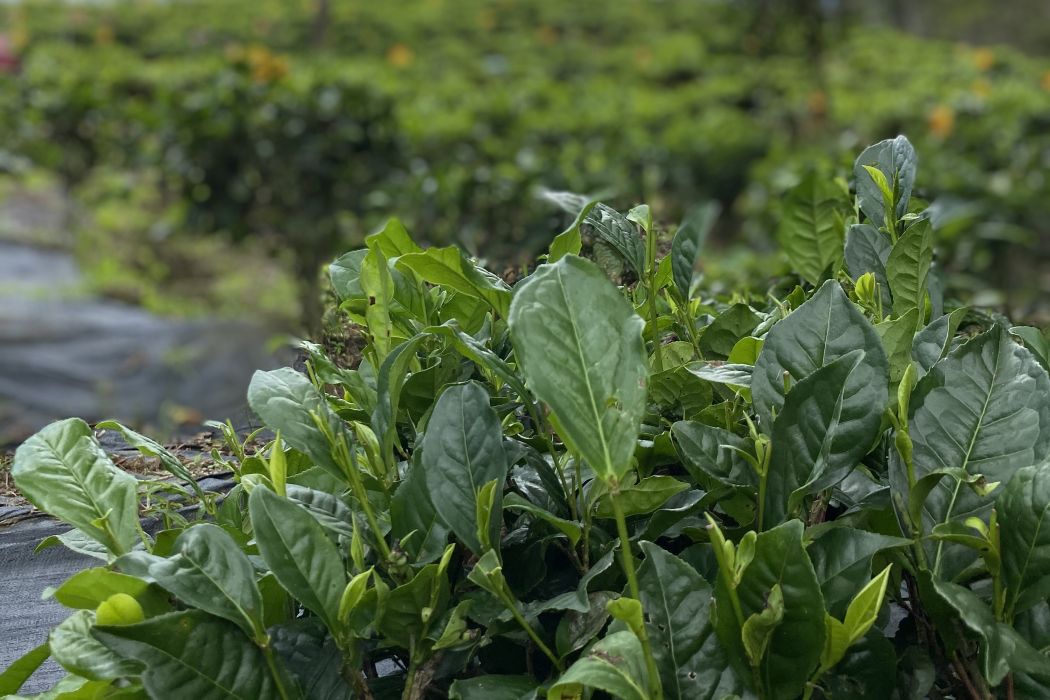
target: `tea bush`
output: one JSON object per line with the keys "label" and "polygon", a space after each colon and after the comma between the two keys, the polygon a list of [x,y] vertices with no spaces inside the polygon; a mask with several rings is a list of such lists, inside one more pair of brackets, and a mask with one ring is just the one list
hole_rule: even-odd
{"label": "tea bush", "polygon": [[[329,266],[332,288],[368,340],[356,367],[339,366],[310,343],[306,375],[287,369],[255,374],[247,400],[274,437],[255,451],[226,428],[237,485],[220,504],[205,495],[198,519],[168,515],[150,535],[139,525],[138,484],[103,454],[90,427],[75,418],[48,426],[18,449],[12,472],[16,484],[35,505],[73,526],[59,541],[100,561],[47,593],[74,611],[44,643],[0,676],[0,691],[12,693],[50,655],[70,673],[57,687],[72,697],[426,698],[886,698],[1043,698],[1050,692],[1050,529],[1050,383],[1047,338],[1037,330],[945,303],[935,265],[934,226],[914,198],[917,156],[904,137],[866,148],[855,163],[853,191],[840,180],[807,180],[787,199],[778,235],[796,272],[764,297],[713,297],[705,290],[703,248],[714,210],[700,210],[674,231],[667,256],[647,205],[622,213],[601,204],[562,197],[580,212],[532,272],[511,286],[452,247],[421,248],[395,220]],[[116,424],[106,423],[185,481],[190,477],[161,446]]]}

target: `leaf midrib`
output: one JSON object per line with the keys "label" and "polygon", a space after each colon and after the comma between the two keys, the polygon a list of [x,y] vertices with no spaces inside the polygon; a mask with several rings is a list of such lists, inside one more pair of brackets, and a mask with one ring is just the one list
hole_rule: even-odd
{"label": "leaf midrib", "polygon": [[586,386],[587,393],[602,449],[607,473],[611,475],[615,473],[615,469],[611,462],[608,443],[605,434],[602,418],[597,406],[594,393],[589,374],[586,361],[578,331],[577,322],[573,309],[573,305],[568,298],[560,269],[554,268],[559,290],[563,299],[563,305],[569,318],[572,335],[577,351],[577,356],[583,379]]}

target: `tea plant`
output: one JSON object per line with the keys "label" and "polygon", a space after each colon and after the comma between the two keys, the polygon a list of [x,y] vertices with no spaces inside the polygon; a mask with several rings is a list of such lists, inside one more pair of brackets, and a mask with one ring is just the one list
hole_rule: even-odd
{"label": "tea plant", "polygon": [[[779,282],[767,298],[708,298],[698,271],[712,210],[701,210],[677,229],[663,258],[650,209],[641,205],[625,214],[574,198],[580,215],[552,243],[543,263],[512,287],[451,247],[422,249],[395,220],[329,267],[341,307],[369,337],[358,367],[339,367],[310,343],[307,376],[288,369],[256,374],[247,399],[275,438],[256,452],[228,431],[238,483],[211,518],[148,534],[139,524],[137,486],[102,454],[88,426],[75,418],[48,426],[18,449],[12,475],[27,498],[75,528],[62,541],[101,560],[47,594],[76,611],[43,644],[0,676],[0,690],[12,693],[49,654],[71,674],[47,697],[447,698],[763,698],[1041,698],[1050,693],[1050,461],[1050,379],[1045,335],[974,311],[946,307],[935,266],[932,222],[911,201],[917,158],[906,138],[872,145],[856,161],[853,195],[844,181],[806,181],[788,198],[779,236],[798,277]],[[580,256],[586,245],[627,283],[618,288],[600,266]]]}

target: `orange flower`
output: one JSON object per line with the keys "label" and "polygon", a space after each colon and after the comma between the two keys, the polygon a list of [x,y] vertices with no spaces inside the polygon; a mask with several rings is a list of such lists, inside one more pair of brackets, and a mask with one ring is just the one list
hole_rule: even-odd
{"label": "orange flower", "polygon": [[996,60],[993,50],[986,48],[979,48],[974,51],[972,56],[974,65],[978,70],[983,72],[988,70],[994,66]]}
{"label": "orange flower", "polygon": [[541,25],[536,29],[535,34],[538,41],[543,44],[548,46],[556,44],[559,37],[556,29],[548,25]]}
{"label": "orange flower", "polygon": [[825,115],[827,111],[827,96],[822,90],[815,90],[808,95],[807,102],[808,108],[811,114],[816,117],[821,117]]}
{"label": "orange flower", "polygon": [[992,87],[988,80],[982,79],[978,79],[971,84],[971,92],[975,95],[982,98],[987,97],[991,92]]}
{"label": "orange flower", "polygon": [[949,107],[943,104],[935,107],[930,113],[928,119],[928,125],[931,133],[940,138],[945,138],[949,136],[954,129],[955,119],[954,111]]}
{"label": "orange flower", "polygon": [[414,53],[406,44],[398,43],[391,46],[386,55],[387,61],[392,65],[398,68],[404,68],[412,64],[415,58]]}
{"label": "orange flower", "polygon": [[94,39],[97,45],[110,45],[114,42],[115,34],[113,28],[109,25],[104,24],[97,27],[94,33]]}

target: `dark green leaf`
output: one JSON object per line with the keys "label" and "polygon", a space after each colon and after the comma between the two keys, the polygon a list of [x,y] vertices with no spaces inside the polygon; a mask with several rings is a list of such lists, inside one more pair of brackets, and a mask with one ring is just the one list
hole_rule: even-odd
{"label": "dark green leaf", "polygon": [[390,510],[392,532],[415,561],[419,563],[428,563],[437,559],[444,549],[449,530],[438,516],[431,499],[423,466],[420,460],[423,451],[416,451],[408,471],[391,499]]}
{"label": "dark green leaf", "polygon": [[162,698],[187,697],[248,700],[279,697],[278,692],[261,651],[243,633],[237,626],[199,611],[186,611],[155,617],[134,625],[95,628],[94,635],[118,655],[143,663],[142,683],[151,697]]}
{"label": "dark green leaf", "polygon": [[844,255],[845,263],[851,278],[855,280],[867,273],[872,273],[879,287],[884,310],[888,312],[892,307],[892,299],[886,269],[886,265],[893,247],[889,237],[870,224],[856,224],[848,227]]}
{"label": "dark green leaf", "polygon": [[95,620],[94,612],[86,610],[79,610],[52,630],[49,639],[52,657],[68,672],[94,680],[106,680],[139,675],[141,668],[138,663],[124,659],[91,635]]}
{"label": "dark green leaf", "polygon": [[161,559],[150,565],[149,572],[151,577],[185,603],[237,624],[249,635],[261,640],[266,636],[262,618],[262,598],[255,580],[254,570],[247,556],[232,538],[220,526],[204,523],[189,528],[180,535],[175,543],[173,555],[166,559]]}
{"label": "dark green leaf", "polygon": [[893,313],[901,317],[911,309],[918,309],[924,317],[928,277],[933,255],[933,228],[928,218],[913,224],[907,229],[894,246],[887,261],[886,272],[893,300]]}
{"label": "dark green leaf", "polygon": [[[914,448],[913,457],[916,478],[944,469],[959,469],[971,476],[982,474],[986,483],[1007,483],[1018,469],[1040,463],[1050,451],[1050,406],[1045,397],[1050,394],[1050,377],[1027,350],[1013,343],[1004,329],[997,326],[966,343],[932,368],[916,387],[911,399],[910,433]],[[941,479],[925,500],[926,527],[983,512],[990,506],[991,497],[979,495],[956,477]],[[956,549],[953,545],[940,541],[933,552],[935,572],[942,572],[942,555]],[[950,578],[969,562],[971,556],[961,551],[944,575]]]}
{"label": "dark green leaf", "polygon": [[673,277],[676,288],[683,299],[689,298],[693,278],[697,268],[704,242],[719,212],[719,204],[712,202],[696,208],[687,217],[679,227],[672,241],[670,253]]}
{"label": "dark green leaf", "polygon": [[[812,297],[770,330],[754,370],[751,387],[754,406],[766,432],[772,431],[772,415],[781,411],[786,393],[785,382],[797,383],[824,366],[855,350],[865,350],[864,359],[849,378],[846,394],[852,396],[869,384],[877,393],[880,386],[885,390],[888,373],[888,363],[876,330],[860,311],[846,296],[837,282],[830,279]],[[870,411],[877,418],[877,411]]]}
{"label": "dark green leaf", "polygon": [[661,678],[665,697],[682,700],[719,700],[727,695],[742,692],[743,687],[730,667],[710,621],[712,598],[711,587],[689,564],[650,542],[641,542],[645,560],[638,573],[641,599],[647,616],[647,629]]}
{"label": "dark green leaf", "polygon": [[[479,491],[487,482],[495,480],[499,485],[494,513],[501,512],[502,485],[507,476],[507,462],[502,443],[502,431],[499,418],[490,406],[488,393],[476,381],[449,387],[438,400],[422,441],[422,466],[431,500],[437,513],[462,542],[478,555],[484,551],[477,534],[476,504]],[[497,516],[490,524],[491,543],[498,543],[501,521]]]}
{"label": "dark green leaf", "polygon": [[1015,612],[1019,598],[1026,590],[1050,575],[1050,464],[1044,464],[1037,467],[1028,467],[1018,470],[998,499],[996,507],[1000,531],[1001,576],[1006,589],[1006,610],[1010,613]]}
{"label": "dark green leaf", "polygon": [[777,237],[787,255],[792,266],[805,280],[816,286],[827,276],[828,271],[837,268],[843,252],[843,219],[839,210],[841,191],[832,183],[820,177],[815,173],[809,173],[802,182],[789,192],[783,206]]}
{"label": "dark green leaf", "polygon": [[896,198],[895,209],[890,212],[899,219],[907,212],[908,204],[915,179],[917,158],[914,148],[904,136],[884,140],[865,149],[856,160],[854,167],[857,195],[860,208],[871,221],[878,225],[883,225],[886,210],[895,204],[884,204],[883,197],[880,189],[863,166],[874,166],[882,172],[890,186],[894,188]]}
{"label": "dark green leaf", "polygon": [[338,551],[316,519],[299,506],[261,486],[257,486],[252,490],[249,500],[249,511],[260,553],[280,583],[306,607],[321,617],[330,629],[338,629],[337,622],[340,597],[347,583],[344,565]]}
{"label": "dark green leaf", "polygon": [[864,364],[865,352],[857,349],[818,369],[801,381],[791,390],[773,427],[772,454],[766,486],[766,497],[762,523],[766,527],[780,523],[800,506],[804,497],[834,485],[853,469],[874,444],[881,428],[881,415],[887,396],[884,383],[877,378],[873,384],[856,380],[857,375],[870,379],[869,366]]}

